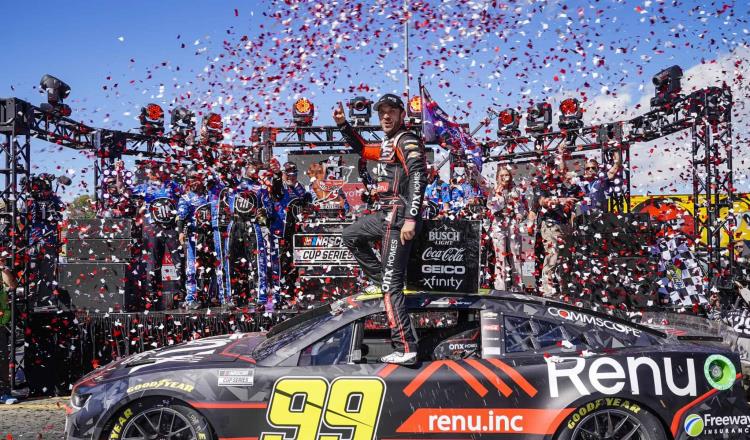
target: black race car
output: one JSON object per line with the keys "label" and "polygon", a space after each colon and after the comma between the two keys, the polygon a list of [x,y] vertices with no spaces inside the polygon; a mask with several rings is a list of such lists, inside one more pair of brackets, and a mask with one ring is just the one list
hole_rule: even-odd
{"label": "black race car", "polygon": [[415,368],[383,364],[377,360],[392,350],[381,297],[352,296],[284,321],[265,334],[237,334],[213,337],[134,355],[89,374],[74,387],[66,428],[67,439],[321,440],[526,438],[563,439],[627,439],[750,438],[750,408],[744,396],[738,357],[729,350],[704,341],[700,344],[619,318],[534,297],[495,293],[488,295],[453,296],[438,294],[418,294],[406,296],[419,336],[419,363]]}

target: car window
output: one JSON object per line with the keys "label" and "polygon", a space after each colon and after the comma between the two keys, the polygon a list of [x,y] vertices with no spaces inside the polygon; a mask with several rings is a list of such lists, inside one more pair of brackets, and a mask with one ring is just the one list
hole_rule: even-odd
{"label": "car window", "polygon": [[298,366],[333,365],[344,364],[349,363],[352,338],[353,325],[349,324],[339,329],[307,347],[301,351]]}
{"label": "car window", "polygon": [[263,341],[253,352],[252,357],[258,361],[262,360],[286,346],[313,332],[327,322],[335,318],[335,315],[327,313],[299,323],[290,328],[284,330]]}
{"label": "car window", "polygon": [[506,315],[503,320],[505,336],[505,352],[510,354],[531,351],[544,351],[549,352],[570,350],[583,344],[583,335],[573,333],[563,324],[536,318],[511,316]]}

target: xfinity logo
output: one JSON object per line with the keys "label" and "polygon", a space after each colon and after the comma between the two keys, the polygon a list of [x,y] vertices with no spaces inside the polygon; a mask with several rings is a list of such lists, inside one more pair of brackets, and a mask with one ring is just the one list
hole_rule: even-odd
{"label": "xfinity logo", "polygon": [[461,232],[452,228],[451,228],[446,225],[443,225],[439,227],[430,231],[428,235],[428,239],[432,242],[439,245],[451,245],[461,241]]}
{"label": "xfinity logo", "polygon": [[463,279],[447,278],[437,277],[434,275],[430,277],[425,277],[421,279],[421,281],[425,288],[429,289],[444,288],[449,288],[454,290],[458,290],[462,284]]}
{"label": "xfinity logo", "polygon": [[561,318],[566,320],[579,322],[589,324],[627,334],[631,334],[637,337],[641,335],[641,331],[626,325],[618,323],[596,316],[583,313],[550,307],[546,310],[550,315]]}
{"label": "xfinity logo", "polygon": [[[572,385],[580,395],[587,395],[596,392],[607,395],[614,395],[623,392],[638,396],[641,392],[639,373],[641,378],[647,378],[646,383],[653,385],[653,389],[646,390],[660,396],[664,394],[663,386],[665,382],[669,391],[675,396],[697,396],[694,359],[687,358],[684,365],[674,364],[669,356],[658,361],[646,356],[641,357],[628,357],[622,361],[608,357],[598,358],[590,362],[580,357],[564,358],[561,362],[548,360],[548,377],[550,385],[550,395],[554,398],[559,397],[560,381],[564,389]],[[679,377],[681,382],[687,382],[679,386],[675,381],[675,376]],[[582,378],[587,379],[588,387]]]}

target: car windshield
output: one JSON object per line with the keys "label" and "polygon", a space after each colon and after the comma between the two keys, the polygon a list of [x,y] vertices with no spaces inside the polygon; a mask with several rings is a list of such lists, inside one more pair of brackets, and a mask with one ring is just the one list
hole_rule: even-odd
{"label": "car windshield", "polygon": [[327,313],[318,316],[314,316],[278,333],[273,335],[261,343],[253,352],[252,357],[257,360],[262,360],[291,343],[298,340],[308,334],[314,334],[319,327],[335,317],[335,314]]}

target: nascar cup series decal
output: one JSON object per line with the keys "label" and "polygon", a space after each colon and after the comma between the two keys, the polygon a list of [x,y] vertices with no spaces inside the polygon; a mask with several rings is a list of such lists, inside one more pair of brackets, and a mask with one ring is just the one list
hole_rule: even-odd
{"label": "nascar cup series decal", "polygon": [[271,396],[266,417],[268,423],[271,427],[283,430],[278,432],[264,432],[259,440],[312,439],[339,438],[335,435],[318,434],[327,427],[338,429],[344,428],[352,430],[351,440],[372,440],[377,430],[386,390],[385,382],[380,377],[339,377],[330,382],[322,377],[282,377],[276,381]]}

